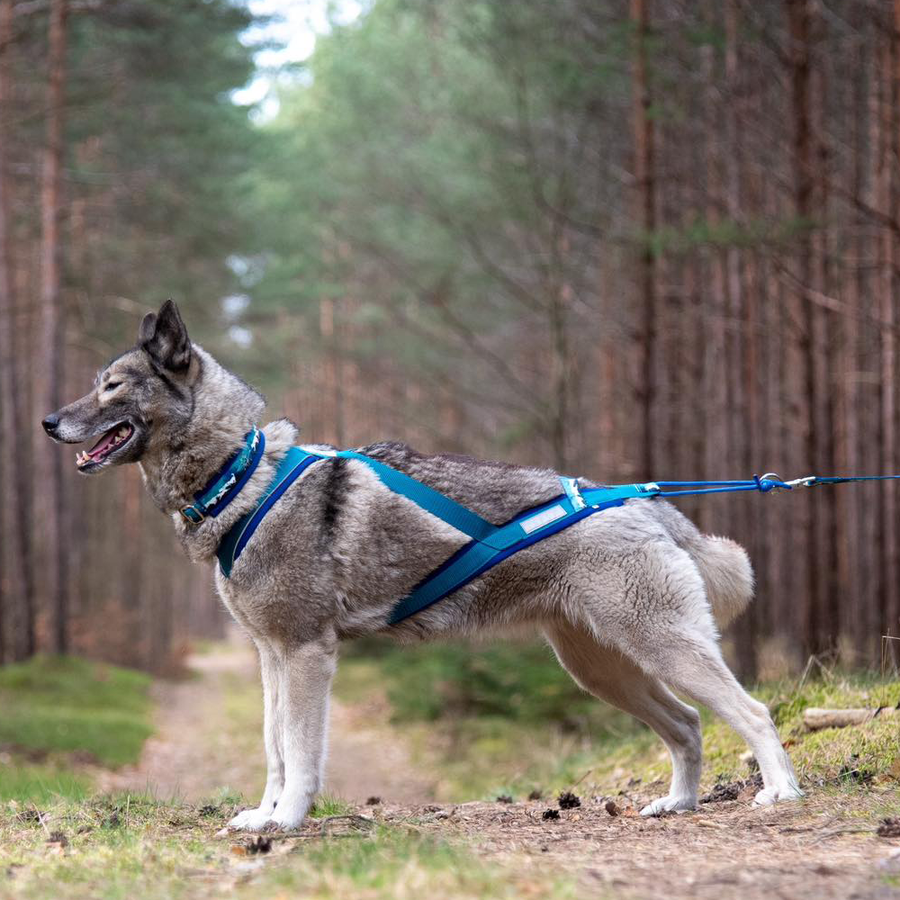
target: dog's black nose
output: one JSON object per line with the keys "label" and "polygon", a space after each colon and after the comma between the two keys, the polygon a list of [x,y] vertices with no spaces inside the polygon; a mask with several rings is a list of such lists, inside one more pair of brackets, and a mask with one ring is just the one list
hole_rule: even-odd
{"label": "dog's black nose", "polygon": [[47,434],[52,435],[58,428],[60,420],[58,414],[52,413],[42,420],[42,425]]}

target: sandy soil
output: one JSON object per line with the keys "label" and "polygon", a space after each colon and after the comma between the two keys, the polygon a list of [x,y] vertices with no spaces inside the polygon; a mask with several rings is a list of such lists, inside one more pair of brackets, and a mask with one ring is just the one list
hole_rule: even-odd
{"label": "sandy soil", "polygon": [[[753,810],[749,793],[734,801],[703,805],[699,811],[657,819],[641,819],[634,810],[661,791],[659,785],[639,786],[629,795],[598,797],[590,785],[579,787],[581,807],[560,811],[558,819],[544,820],[544,811],[558,808],[555,798],[519,803],[430,804],[433,782],[413,765],[402,738],[386,724],[385,710],[369,705],[334,704],[327,790],[357,804],[360,813],[394,826],[432,832],[466,843],[477,854],[513,865],[519,870],[562,872],[576,877],[585,894],[619,898],[653,897],[830,900],[900,898],[900,840],[877,837],[874,828],[893,794],[873,792],[849,808],[846,795],[815,792],[805,802]],[[148,742],[139,765],[107,776],[105,788],[151,790],[161,798],[179,797],[191,801],[208,798],[225,784],[252,797],[262,782],[263,761],[260,735],[235,735],[228,708],[229,679],[258,679],[253,651],[237,638],[226,647],[189,660],[194,678],[158,685],[158,735]],[[383,798],[381,805],[365,805],[372,794]],[[606,809],[612,799],[616,816]],[[320,828],[311,821],[304,831]]]}

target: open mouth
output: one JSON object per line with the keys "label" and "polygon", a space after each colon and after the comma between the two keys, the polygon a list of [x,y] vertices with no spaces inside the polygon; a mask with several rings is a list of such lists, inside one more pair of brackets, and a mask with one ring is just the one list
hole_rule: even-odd
{"label": "open mouth", "polygon": [[134,434],[134,427],[127,422],[121,422],[114,426],[104,434],[90,450],[79,452],[76,456],[76,465],[81,471],[100,464],[111,454],[126,444]]}

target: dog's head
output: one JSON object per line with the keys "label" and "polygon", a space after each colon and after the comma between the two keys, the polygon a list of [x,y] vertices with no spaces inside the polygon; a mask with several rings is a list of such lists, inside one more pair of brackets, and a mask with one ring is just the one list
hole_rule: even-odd
{"label": "dog's head", "polygon": [[77,469],[84,474],[96,474],[109,466],[141,460],[160,430],[187,427],[193,414],[193,387],[198,377],[201,366],[197,351],[192,345],[177,307],[173,301],[167,300],[157,313],[148,313],[141,323],[136,346],[113,360],[98,375],[91,393],[46,417],[41,424],[53,440],[65,443],[79,443],[99,437],[90,449],[79,453],[76,458]]}

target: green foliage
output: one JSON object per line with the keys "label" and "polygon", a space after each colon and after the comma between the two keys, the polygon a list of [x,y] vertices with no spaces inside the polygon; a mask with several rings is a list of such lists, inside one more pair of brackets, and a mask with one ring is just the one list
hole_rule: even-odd
{"label": "green foliage", "polygon": [[550,649],[544,643],[500,643],[488,646],[443,643],[385,651],[379,658],[379,668],[385,680],[395,719],[399,722],[462,717],[496,717],[523,724],[545,723],[573,730],[601,722],[606,715],[593,698],[580,689],[561,667]]}
{"label": "green foliage", "polygon": [[[262,130],[265,149],[247,187],[257,211],[252,253],[264,260],[262,277],[252,282],[249,323],[277,315],[282,340],[269,338],[260,368],[272,371],[283,352],[308,364],[335,352],[366,364],[388,360],[397,376],[447,386],[492,407],[490,439],[498,451],[546,439],[551,401],[548,379],[533,379],[502,360],[519,323],[527,322],[536,360],[552,348],[548,309],[563,277],[574,291],[585,289],[593,274],[581,262],[596,251],[594,241],[558,260],[556,209],[592,225],[611,218],[610,206],[597,200],[602,187],[596,112],[607,103],[627,102],[628,40],[616,20],[589,41],[567,11],[486,0],[433,3],[379,0],[364,17],[319,39],[304,80],[281,88],[279,115]],[[318,340],[318,307],[324,299],[348,300],[337,314],[346,330],[337,350]],[[405,414],[420,417],[425,428],[439,428],[435,403]],[[484,396],[484,380],[490,379],[496,396]]]}
{"label": "green foliage", "polygon": [[723,249],[732,247],[745,249],[764,246],[775,247],[784,247],[818,227],[816,222],[796,217],[790,217],[776,221],[770,221],[761,219],[739,222],[725,219],[714,221],[696,213],[681,226],[667,226],[658,229],[651,234],[640,236],[654,257],[681,256],[694,252],[698,248],[705,247]]}
{"label": "green foliage", "polygon": [[28,661],[0,669],[0,742],[22,750],[44,753],[60,752],[85,754],[104,765],[119,765],[136,761],[145,739],[151,734],[149,686],[149,676],[134,671],[75,658],[39,656]]}
{"label": "green foliage", "polygon": [[[122,316],[173,295],[189,309],[196,337],[206,337],[206,327],[219,337],[224,330],[216,300],[238,286],[225,260],[242,245],[248,227],[240,179],[251,165],[258,137],[245,108],[234,103],[231,96],[253,76],[253,48],[241,39],[254,19],[245,4],[224,0],[131,0],[127,3],[101,4],[86,14],[69,16],[66,79],[66,205],[75,213],[64,218],[66,290],[84,300],[70,305],[72,314],[92,339],[118,349],[124,337],[133,340],[134,316]],[[23,147],[41,148],[46,124],[42,112],[45,71],[46,15],[23,16],[14,50],[15,80],[34,108],[16,118],[16,135]],[[30,233],[38,235],[37,202],[28,211]],[[32,191],[39,191],[39,178],[33,179]]]}

